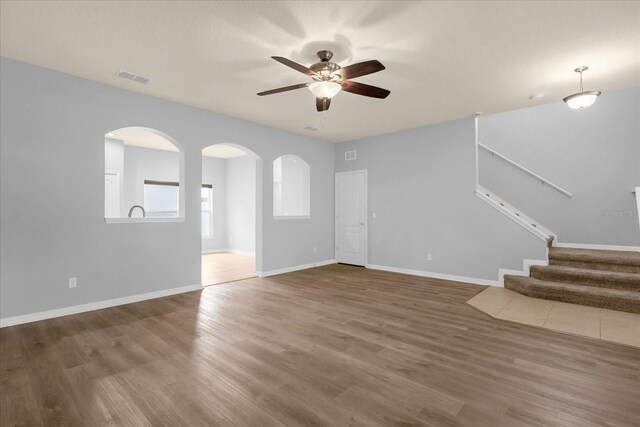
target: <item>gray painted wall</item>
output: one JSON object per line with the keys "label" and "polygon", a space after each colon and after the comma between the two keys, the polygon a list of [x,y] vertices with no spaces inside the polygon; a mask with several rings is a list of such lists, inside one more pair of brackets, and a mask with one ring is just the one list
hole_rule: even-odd
{"label": "gray painted wall", "polygon": [[[335,164],[337,172],[368,169],[368,229],[369,235],[368,260],[370,264],[460,276],[497,280],[499,268],[522,269],[523,258],[546,259],[546,249],[544,243],[475,196],[475,156],[473,119],[465,119],[335,145]],[[345,162],[344,151],[357,149],[357,160]],[[432,261],[428,261],[428,253],[432,253]],[[377,219],[371,218],[375,211]]]}
{"label": "gray painted wall", "polygon": [[640,185],[640,87],[603,93],[594,105],[584,110],[571,110],[561,102],[482,117],[479,121],[479,139],[486,145],[573,193],[573,197],[569,198],[546,186],[484,150],[480,150],[480,180],[481,184],[555,233],[559,242],[614,245],[640,245],[640,231],[634,197],[630,190]]}
{"label": "gray painted wall", "polygon": [[[262,178],[264,199],[258,218],[262,223],[262,234],[258,236],[258,247],[263,246],[262,264],[257,265],[257,271],[273,270],[334,258],[332,233],[326,233],[333,228],[333,196],[334,148],[332,144],[97,83],[1,57],[0,66],[1,115],[0,120],[0,226],[2,234],[0,245],[0,310],[2,318],[201,283],[200,201],[202,148],[215,143],[234,143],[247,147],[263,159],[257,173]],[[104,223],[104,136],[108,131],[130,126],[141,126],[159,130],[171,136],[185,148],[185,183],[186,221],[181,223],[110,224]],[[271,166],[274,159],[285,153],[294,153],[311,164],[312,216],[306,220],[273,220]],[[68,289],[69,276],[78,277],[78,288]]]}
{"label": "gray painted wall", "polygon": [[213,201],[213,219],[212,238],[202,238],[202,249],[204,252],[217,250],[227,248],[226,239],[226,192],[227,184],[226,177],[227,173],[226,160],[203,156],[202,161],[202,183],[212,185]]}
{"label": "gray painted wall", "polygon": [[234,250],[251,253],[255,253],[256,183],[256,160],[253,156],[248,155],[227,160],[226,177],[227,186],[226,193],[226,216],[227,248]]}

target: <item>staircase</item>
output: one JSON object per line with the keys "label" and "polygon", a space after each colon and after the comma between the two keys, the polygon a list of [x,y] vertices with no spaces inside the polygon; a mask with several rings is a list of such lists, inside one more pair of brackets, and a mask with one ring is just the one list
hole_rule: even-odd
{"label": "staircase", "polygon": [[551,247],[549,251],[549,266],[531,266],[529,276],[504,275],[504,288],[532,297],[636,313],[640,313],[640,252],[582,249]]}

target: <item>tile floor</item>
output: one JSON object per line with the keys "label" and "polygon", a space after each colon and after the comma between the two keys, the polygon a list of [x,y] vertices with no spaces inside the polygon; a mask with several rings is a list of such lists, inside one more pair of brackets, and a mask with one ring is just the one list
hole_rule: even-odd
{"label": "tile floor", "polygon": [[205,286],[224,283],[232,281],[250,278],[256,276],[255,269],[255,256],[251,255],[223,252],[218,253],[202,254],[202,282]]}
{"label": "tile floor", "polygon": [[536,326],[548,329],[640,347],[640,314],[629,313],[528,297],[504,288],[494,287],[489,287],[472,298],[467,303],[495,318]]}

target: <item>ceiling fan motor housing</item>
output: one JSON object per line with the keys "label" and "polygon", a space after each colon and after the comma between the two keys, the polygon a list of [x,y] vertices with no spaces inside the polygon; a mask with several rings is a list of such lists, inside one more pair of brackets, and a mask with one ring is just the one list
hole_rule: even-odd
{"label": "ceiling fan motor housing", "polygon": [[319,78],[313,77],[314,79],[319,81],[340,79],[342,77],[339,75],[335,75],[334,73],[341,68],[337,63],[329,62],[333,55],[332,51],[326,50],[322,50],[317,52],[317,56],[320,58],[320,62],[313,64],[309,68],[317,74]]}

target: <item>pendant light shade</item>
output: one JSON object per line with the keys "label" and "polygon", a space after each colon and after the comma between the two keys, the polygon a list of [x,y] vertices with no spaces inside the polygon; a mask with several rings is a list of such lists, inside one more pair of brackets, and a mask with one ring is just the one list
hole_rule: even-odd
{"label": "pendant light shade", "polygon": [[595,103],[595,102],[602,92],[598,91],[584,91],[583,86],[582,73],[588,69],[588,67],[584,66],[576,69],[574,71],[580,74],[580,92],[567,96],[563,100],[570,108],[575,109],[583,109],[588,107]]}
{"label": "pendant light shade", "polygon": [[564,98],[563,100],[570,108],[575,109],[582,109],[591,106],[597,99],[597,97],[602,93],[599,91],[588,91],[571,95]]}

